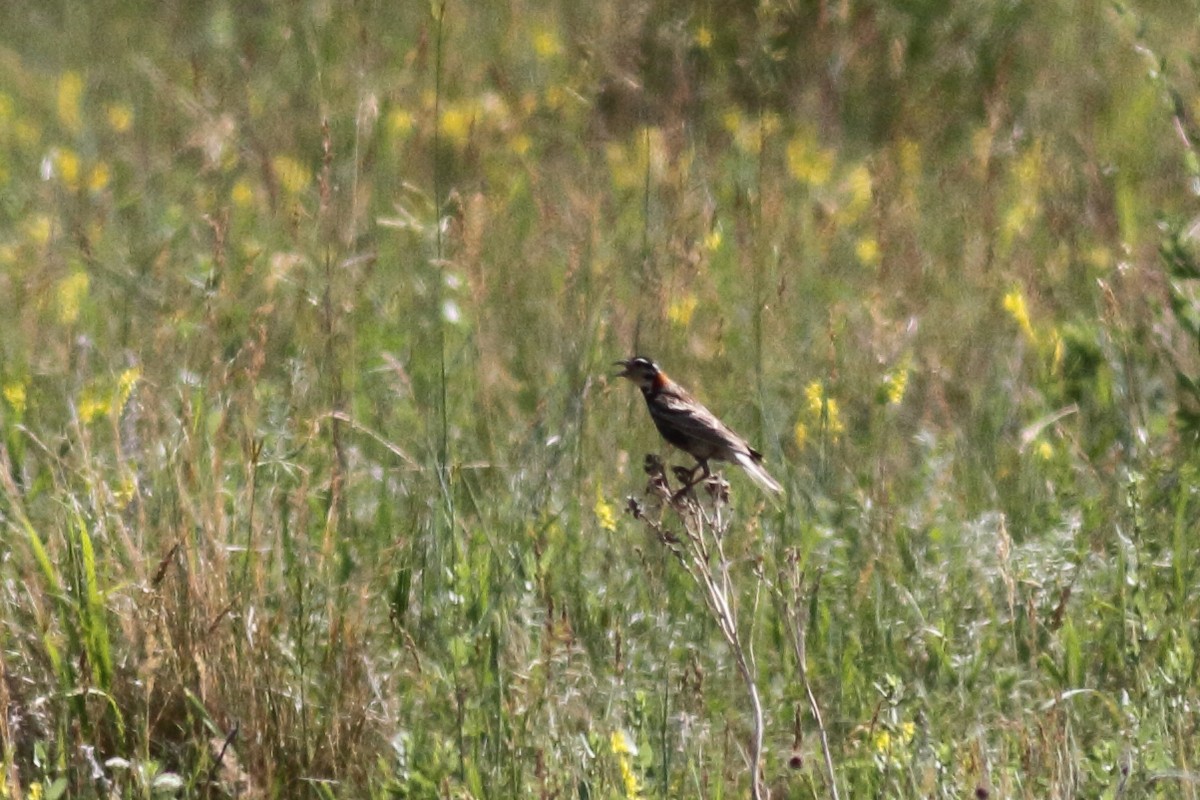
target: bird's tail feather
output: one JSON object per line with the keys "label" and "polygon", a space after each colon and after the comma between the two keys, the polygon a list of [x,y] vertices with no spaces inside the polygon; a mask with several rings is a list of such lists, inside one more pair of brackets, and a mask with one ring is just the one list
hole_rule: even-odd
{"label": "bird's tail feather", "polygon": [[737,464],[762,488],[773,494],[779,494],[783,493],[783,487],[768,473],[764,467],[749,454],[739,453],[734,456]]}

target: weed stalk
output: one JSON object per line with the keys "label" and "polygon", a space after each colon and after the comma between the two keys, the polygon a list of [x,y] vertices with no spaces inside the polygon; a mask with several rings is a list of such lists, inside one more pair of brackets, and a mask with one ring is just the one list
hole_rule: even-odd
{"label": "weed stalk", "polygon": [[[821,710],[807,671],[807,656],[806,641],[807,625],[801,600],[805,595],[805,576],[799,564],[799,557],[795,550],[789,550],[786,560],[786,566],[780,570],[777,588],[782,604],[783,617],[796,660],[797,668],[809,705],[810,711],[817,726],[826,778],[831,798],[839,800],[839,794],[829,741]],[[815,586],[812,593],[815,598],[817,590]]]}
{"label": "weed stalk", "polygon": [[724,541],[732,520],[725,512],[729,497],[728,483],[716,476],[706,480],[700,488],[706,493],[710,502],[706,503],[686,483],[683,490],[673,490],[666,476],[662,461],[654,456],[646,456],[646,470],[649,476],[647,494],[675,512],[682,526],[682,534],[677,533],[662,518],[652,519],[639,502],[631,497],[628,507],[669,551],[701,590],[704,602],[728,647],[745,686],[751,710],[752,738],[748,760],[751,767],[753,800],[760,800],[767,796],[762,776],[764,718],[753,659],[744,643],[738,626],[736,604],[736,587],[730,574],[730,562],[725,552]]}

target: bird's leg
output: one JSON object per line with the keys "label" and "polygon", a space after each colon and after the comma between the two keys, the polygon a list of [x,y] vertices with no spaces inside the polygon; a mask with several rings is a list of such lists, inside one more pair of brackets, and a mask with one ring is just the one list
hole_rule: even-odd
{"label": "bird's leg", "polygon": [[[693,488],[697,484],[705,480],[711,476],[707,459],[698,459],[696,465],[689,471],[687,480],[683,482],[684,484],[672,497],[672,502],[677,501]],[[695,476],[697,470],[701,470],[701,474],[698,479]]]}

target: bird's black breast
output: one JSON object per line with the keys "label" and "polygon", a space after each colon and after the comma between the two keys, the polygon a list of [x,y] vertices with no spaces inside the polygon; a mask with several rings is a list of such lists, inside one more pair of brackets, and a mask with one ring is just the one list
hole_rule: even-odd
{"label": "bird's black breast", "polygon": [[661,389],[650,387],[642,390],[652,420],[661,436],[671,445],[687,452],[695,454],[695,450],[700,443],[692,436],[682,429],[677,420],[667,418],[671,412],[657,402]]}

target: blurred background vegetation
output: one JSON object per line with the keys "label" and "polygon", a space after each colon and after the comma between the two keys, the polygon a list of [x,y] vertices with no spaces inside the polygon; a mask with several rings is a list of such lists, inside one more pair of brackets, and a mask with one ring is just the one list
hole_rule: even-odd
{"label": "blurred background vegetation", "polygon": [[841,797],[1193,797],[1198,688],[1196,437],[1200,427],[1200,264],[1196,252],[1200,23],[1193,3],[999,0],[412,3],[97,2],[0,5],[0,709],[0,797],[721,797],[747,794],[749,713],[738,674],[696,587],[624,504],[643,490],[642,455],[663,450],[635,390],[610,378],[615,358],[649,354],[761,448],[789,498],[776,508],[732,474],[735,519],[725,546],[766,716],[765,778],[775,797],[832,797],[787,630],[781,574],[803,571],[808,676],[822,708]]}

